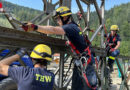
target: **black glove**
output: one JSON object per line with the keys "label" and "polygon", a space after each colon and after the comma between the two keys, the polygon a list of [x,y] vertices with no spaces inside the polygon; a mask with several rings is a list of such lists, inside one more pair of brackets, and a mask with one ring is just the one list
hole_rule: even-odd
{"label": "black glove", "polygon": [[21,57],[25,55],[26,51],[26,48],[21,48],[15,53],[17,54]]}

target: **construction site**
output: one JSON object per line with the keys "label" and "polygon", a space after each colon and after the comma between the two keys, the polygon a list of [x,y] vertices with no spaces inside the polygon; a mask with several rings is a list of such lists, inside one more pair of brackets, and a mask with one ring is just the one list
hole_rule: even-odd
{"label": "construction site", "polygon": [[[1,60],[14,54],[15,54],[18,49],[23,47],[27,49],[28,51],[27,55],[23,57],[23,59],[18,60],[17,64],[13,66],[24,66],[24,67],[28,66],[33,67],[33,65],[28,62],[27,59],[33,48],[38,44],[45,44],[49,46],[50,46],[53,51],[53,61],[48,64],[47,69],[53,72],[55,76],[54,84],[55,83],[53,90],[72,90],[72,78],[74,65],[73,60],[73,54],[71,51],[70,47],[69,47],[65,44],[67,40],[65,35],[54,35],[45,34],[33,31],[34,32],[25,32],[21,26],[22,24],[23,26],[23,21],[18,20],[16,17],[12,16],[12,12],[8,13],[4,7],[4,0],[3,0],[3,4],[0,8],[0,12],[3,17],[7,19],[10,24],[12,28],[5,27],[1,25],[0,26],[0,60]],[[77,5],[79,17],[76,22],[77,24],[82,26],[82,28],[81,32],[89,37],[89,41],[92,43],[92,50],[94,50],[94,58],[97,58],[97,61],[95,61],[95,70],[97,78],[97,89],[90,89],[93,90],[130,90],[130,55],[121,55],[121,54],[116,57],[115,58],[114,71],[111,73],[112,85],[109,85],[110,81],[109,82],[109,77],[106,75],[108,74],[106,70],[108,58],[109,57],[106,51],[105,46],[105,39],[104,34],[106,34],[106,23],[107,23],[105,19],[105,8],[109,5],[105,2],[109,2],[109,0],[74,0],[74,1]],[[43,3],[43,9],[42,13],[41,13],[30,20],[28,20],[29,22],[34,23],[38,25],[48,25],[46,26],[52,25],[52,26],[56,25],[55,22],[51,23],[53,19],[52,18],[55,12],[55,9],[59,7],[60,6],[66,6],[70,8],[71,10],[72,6],[72,0],[41,0]],[[5,77],[1,75],[0,76],[0,90],[17,90],[17,86],[10,77]],[[98,27],[94,30],[91,29],[91,15],[92,9],[91,7],[92,5],[98,18],[97,23],[98,21]],[[96,38],[100,39],[99,45],[93,45],[93,42],[96,43]],[[82,7],[82,3],[86,6],[87,7]],[[87,11],[84,11],[84,8],[86,8]],[[130,26],[130,24],[129,19],[128,23]],[[128,52],[130,52],[129,49]]]}

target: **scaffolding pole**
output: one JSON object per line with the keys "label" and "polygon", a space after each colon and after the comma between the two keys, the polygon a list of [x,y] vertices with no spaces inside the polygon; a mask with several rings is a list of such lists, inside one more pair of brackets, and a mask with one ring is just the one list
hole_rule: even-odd
{"label": "scaffolding pole", "polygon": [[[102,0],[102,2],[101,6],[102,4],[101,8],[102,14],[101,12],[102,16],[102,26],[104,27],[104,17],[105,4],[105,0]],[[102,27],[101,34],[101,48],[105,48],[104,45],[104,28],[103,28]]]}
{"label": "scaffolding pole", "polygon": [[[90,4],[88,4],[87,9],[87,29],[90,29],[89,22],[90,24]],[[87,35],[89,35],[89,32],[87,30]]]}
{"label": "scaffolding pole", "polygon": [[63,80],[64,68],[64,53],[60,53],[60,58],[59,69],[60,67],[59,74],[59,88],[62,88],[63,86]]}

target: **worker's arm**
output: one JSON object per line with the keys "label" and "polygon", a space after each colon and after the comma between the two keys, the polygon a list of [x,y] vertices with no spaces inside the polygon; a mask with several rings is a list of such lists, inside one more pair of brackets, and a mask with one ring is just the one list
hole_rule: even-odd
{"label": "worker's arm", "polygon": [[58,26],[46,26],[36,25],[32,23],[28,23],[30,22],[23,24],[22,27],[26,32],[35,31],[36,31],[46,34],[55,34],[64,35],[65,33],[65,32],[62,27]]}
{"label": "worker's arm", "polygon": [[118,49],[120,46],[120,41],[118,41],[116,47],[113,49]]}
{"label": "worker's arm", "polygon": [[56,26],[57,27],[51,26],[42,26],[38,25],[38,29],[36,31],[47,34],[55,34],[64,35],[65,33],[62,27]]}
{"label": "worker's arm", "polygon": [[8,72],[9,66],[12,62],[16,61],[21,57],[17,54],[12,56],[11,56],[0,61],[0,74],[7,76],[8,76]]}
{"label": "worker's arm", "polygon": [[11,62],[17,61],[17,60],[21,58],[19,57],[21,57],[26,53],[26,49],[24,48],[22,48],[16,52],[18,53],[14,55],[9,57],[2,60],[0,60],[0,74],[7,76],[8,76],[8,73],[9,65],[13,63]]}

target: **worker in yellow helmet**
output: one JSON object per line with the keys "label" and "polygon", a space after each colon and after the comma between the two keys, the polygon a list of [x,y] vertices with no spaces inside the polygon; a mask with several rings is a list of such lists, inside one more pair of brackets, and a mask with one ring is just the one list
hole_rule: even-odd
{"label": "worker in yellow helmet", "polygon": [[34,47],[33,51],[32,51],[30,56],[32,59],[33,64],[34,62],[34,68],[26,67],[21,67],[23,66],[17,67],[9,66],[12,62],[16,61],[22,57],[26,52],[27,51],[23,48],[19,49],[15,55],[11,56],[0,61],[0,74],[11,77],[17,84],[18,86],[18,90],[53,90],[54,76],[55,75],[46,69],[47,67],[47,63],[51,61],[52,61],[51,52],[51,48],[46,45],[42,44],[38,44],[38,45]]}
{"label": "worker in yellow helmet", "polygon": [[[64,6],[60,6],[60,7],[56,9],[55,15],[53,17],[57,24],[58,22],[59,26],[46,26],[36,25],[31,23],[27,23],[22,26],[23,29],[28,32],[33,31],[37,31],[46,34],[53,34],[62,35],[66,35],[69,41],[69,44],[75,53],[79,56],[79,54],[86,53],[84,58],[87,58],[82,62],[87,62],[84,68],[85,71],[77,69],[79,68],[77,63],[73,63],[75,64],[74,67],[72,79],[72,90],[85,90],[96,89],[97,81],[97,79],[96,74],[94,70],[94,65],[93,65],[95,61],[92,54],[88,43],[86,43],[86,41],[83,35],[78,26],[74,21],[72,17],[72,13],[70,9],[68,7]],[[83,58],[79,57],[80,58],[83,60]],[[82,63],[81,65],[83,65]]]}
{"label": "worker in yellow helmet", "polygon": [[108,54],[109,58],[108,61],[108,65],[110,69],[110,74],[113,70],[113,65],[115,60],[115,56],[116,57],[119,55],[120,51],[119,50],[121,39],[119,35],[119,34],[116,33],[120,30],[119,29],[118,25],[112,25],[110,28],[111,33],[107,35],[106,34],[107,39],[106,43],[106,47]]}

